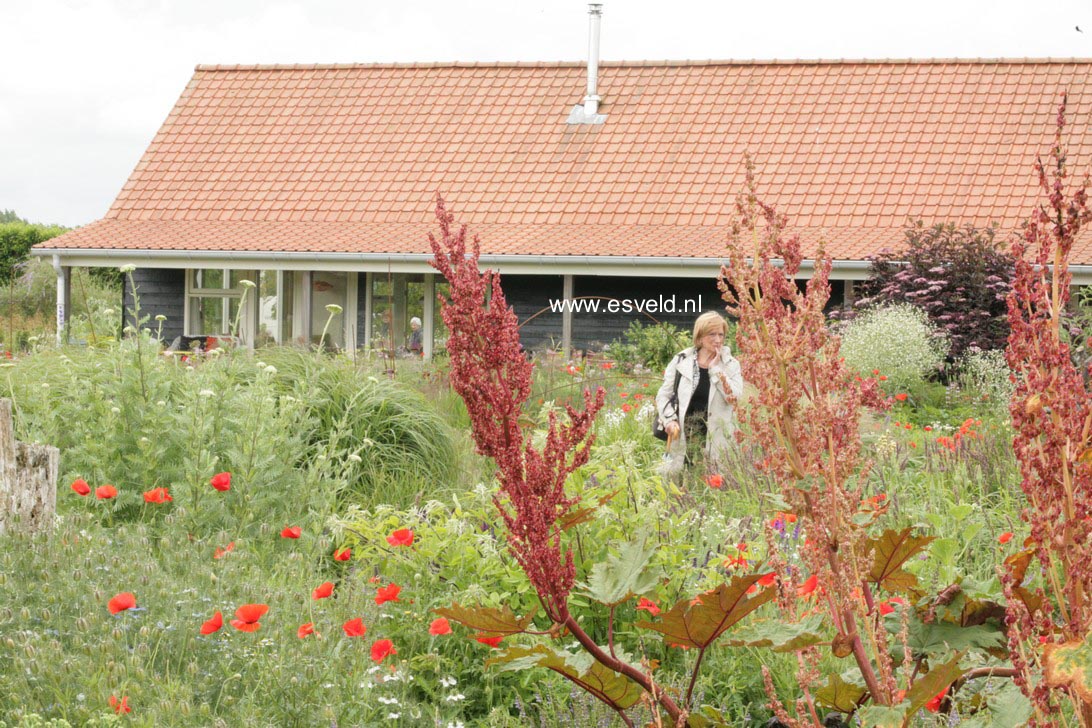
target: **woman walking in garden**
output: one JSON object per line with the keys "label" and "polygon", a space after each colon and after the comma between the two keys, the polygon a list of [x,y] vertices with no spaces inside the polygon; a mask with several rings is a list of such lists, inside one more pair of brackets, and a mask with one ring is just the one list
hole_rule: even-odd
{"label": "woman walking in garden", "polygon": [[699,451],[704,451],[706,467],[711,472],[717,471],[735,430],[734,403],[742,394],[743,382],[739,362],[733,357],[725,342],[728,327],[724,318],[718,312],[705,312],[694,322],[693,345],[674,356],[664,372],[664,379],[656,398],[658,417],[670,441],[668,472],[678,472],[686,464],[691,464]]}

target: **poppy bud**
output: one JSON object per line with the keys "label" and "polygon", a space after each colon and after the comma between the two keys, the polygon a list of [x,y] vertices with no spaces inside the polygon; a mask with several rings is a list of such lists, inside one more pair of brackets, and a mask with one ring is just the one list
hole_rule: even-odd
{"label": "poppy bud", "polygon": [[79,617],[76,621],[76,626],[80,632],[86,632],[89,627],[87,620],[83,617]]}
{"label": "poppy bud", "polygon": [[27,643],[24,647],[24,652],[28,658],[34,658],[36,653],[35,649],[32,644]]}
{"label": "poppy bud", "polygon": [[42,619],[45,623],[51,621],[51,611],[47,608],[42,610]]}
{"label": "poppy bud", "polygon": [[6,574],[2,573],[0,573],[0,586],[2,586],[6,584]]}
{"label": "poppy bud", "polygon": [[20,611],[20,615],[21,621],[26,622],[30,621],[30,612],[27,607],[23,607]]}
{"label": "poppy bud", "polygon": [[146,637],[149,633],[150,631],[147,625],[145,625],[140,628],[139,633],[140,637]]}
{"label": "poppy bud", "polygon": [[[183,716],[188,716],[192,713],[192,709],[189,702],[184,702],[176,707]],[[169,705],[166,710],[169,711],[170,707]],[[164,714],[168,714],[170,713],[165,711]]]}

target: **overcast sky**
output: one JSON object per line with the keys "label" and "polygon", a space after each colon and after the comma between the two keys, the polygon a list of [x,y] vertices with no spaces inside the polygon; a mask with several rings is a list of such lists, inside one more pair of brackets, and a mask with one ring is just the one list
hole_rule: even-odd
{"label": "overcast sky", "polygon": [[[4,37],[0,51],[0,209],[12,209],[30,220],[76,226],[103,216],[199,63],[282,63],[482,60],[533,61],[585,60],[587,45],[587,3],[574,0],[65,0],[28,0],[4,3]],[[920,0],[914,4],[879,0],[859,1],[605,0],[600,53],[604,60],[968,57],[1092,57],[1092,0]]]}

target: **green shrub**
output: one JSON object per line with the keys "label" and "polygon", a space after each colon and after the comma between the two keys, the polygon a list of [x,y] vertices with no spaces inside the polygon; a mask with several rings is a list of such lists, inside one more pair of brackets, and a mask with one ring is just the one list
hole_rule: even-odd
{"label": "green shrub", "polygon": [[889,307],[868,310],[842,326],[842,353],[850,367],[863,374],[877,370],[886,377],[890,387],[905,389],[937,373],[944,363],[948,350],[948,339],[934,327],[921,309],[905,304],[899,304]]}
{"label": "green shrub", "polygon": [[[646,324],[639,321],[633,321],[620,340],[615,340],[609,347],[608,351],[611,357],[630,370],[644,368],[654,372],[662,372],[674,355],[692,344],[690,332],[668,323]],[[726,340],[730,341],[732,336],[731,330]]]}

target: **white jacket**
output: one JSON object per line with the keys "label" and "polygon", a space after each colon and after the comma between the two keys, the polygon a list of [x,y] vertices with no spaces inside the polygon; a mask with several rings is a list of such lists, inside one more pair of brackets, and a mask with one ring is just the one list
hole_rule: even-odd
{"label": "white jacket", "polygon": [[[712,467],[717,467],[722,460],[721,456],[729,449],[736,427],[733,402],[743,395],[743,382],[740,365],[727,347],[722,347],[718,356],[709,367],[710,386],[707,407],[707,433],[705,453]],[[662,426],[673,420],[682,426],[681,418],[685,415],[698,382],[699,372],[696,348],[691,347],[674,356],[665,370],[663,383],[656,396],[657,410]],[[684,433],[681,428],[678,438],[672,445],[668,470],[675,471],[681,469],[684,463],[686,446]],[[672,398],[677,371],[680,375],[678,386],[678,411],[669,403]],[[729,389],[725,389],[722,373]]]}

